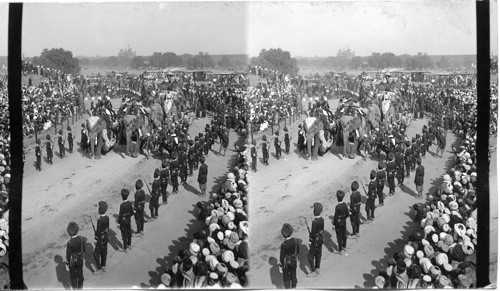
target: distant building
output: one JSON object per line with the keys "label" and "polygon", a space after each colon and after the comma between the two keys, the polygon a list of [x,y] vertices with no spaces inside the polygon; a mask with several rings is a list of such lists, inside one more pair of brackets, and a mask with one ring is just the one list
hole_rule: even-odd
{"label": "distant building", "polygon": [[350,50],[350,49],[347,45],[347,48],[339,49],[337,53],[337,57],[345,59],[350,60],[355,56],[355,52]]}

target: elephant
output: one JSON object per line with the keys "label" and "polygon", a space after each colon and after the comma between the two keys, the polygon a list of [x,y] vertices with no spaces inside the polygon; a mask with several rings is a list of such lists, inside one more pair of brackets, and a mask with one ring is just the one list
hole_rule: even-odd
{"label": "elephant", "polygon": [[[308,157],[311,157],[312,160],[317,160],[318,152],[320,144],[320,141],[318,133],[323,129],[323,124],[316,117],[308,116],[303,122],[303,126],[305,133],[307,148]],[[314,146],[311,145],[314,143]]]}
{"label": "elephant", "polygon": [[351,148],[349,145],[349,135],[353,130],[358,130],[359,136],[363,136],[366,131],[366,118],[361,115],[357,114],[353,116],[347,115],[342,116],[337,122],[336,126],[337,130],[337,146],[343,146],[343,156],[346,157],[354,158],[357,148],[358,144],[358,140],[356,137],[354,140],[354,144]]}
{"label": "elephant", "polygon": [[[130,155],[133,157],[137,157],[138,155],[142,140],[141,137],[141,133],[147,132],[148,124],[148,118],[142,114],[137,115],[125,115],[121,120],[121,130],[122,134],[124,133],[126,138],[125,153],[127,156]],[[136,143],[134,148],[132,145],[132,136],[135,133],[137,137]]]}
{"label": "elephant", "polygon": [[106,121],[103,117],[92,116],[87,119],[86,124],[86,128],[88,132],[91,154],[96,159],[100,159],[102,150],[106,151],[110,151],[116,142],[116,138],[112,135],[108,135],[109,131],[113,130]]}

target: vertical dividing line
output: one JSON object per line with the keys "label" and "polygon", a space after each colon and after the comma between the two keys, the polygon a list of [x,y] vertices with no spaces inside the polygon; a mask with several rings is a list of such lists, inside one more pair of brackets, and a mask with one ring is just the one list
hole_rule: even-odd
{"label": "vertical dividing line", "polygon": [[22,217],[21,213],[22,203],[22,188],[23,166],[22,158],[23,144],[22,117],[22,103],[21,84],[22,62],[21,55],[22,17],[23,3],[10,3],[9,8],[8,43],[8,86],[10,125],[11,143],[11,166],[12,176],[9,197],[10,212],[9,215],[9,234],[10,238],[9,259],[10,289],[26,289],[23,280],[22,255],[22,242],[21,238],[22,234],[21,225]]}
{"label": "vertical dividing line", "polygon": [[490,284],[489,276],[490,226],[490,202],[489,179],[489,171],[490,165],[488,155],[489,148],[490,98],[490,26],[490,10],[488,1],[476,1],[477,53],[477,139],[476,143],[477,159],[476,163],[478,172],[477,185],[477,195],[478,199],[477,204],[478,245],[477,250],[477,288],[484,287]]}

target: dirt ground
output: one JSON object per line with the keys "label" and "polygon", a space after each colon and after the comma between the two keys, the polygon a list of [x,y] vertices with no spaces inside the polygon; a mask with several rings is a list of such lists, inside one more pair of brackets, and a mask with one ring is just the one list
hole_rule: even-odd
{"label": "dirt ground", "polygon": [[[341,148],[335,148],[316,161],[310,161],[298,156],[295,146],[297,139],[297,123],[289,128],[293,136],[290,155],[283,154],[280,160],[276,160],[273,146],[268,167],[259,162],[258,172],[252,174],[252,192],[251,205],[252,238],[250,246],[251,265],[250,280],[253,288],[283,288],[283,281],[278,266],[280,244],[283,240],[280,232],[282,223],[289,222],[294,228],[293,236],[302,240],[299,257],[299,267],[297,271],[298,288],[364,288],[374,287],[374,278],[394,253],[401,251],[410,234],[417,229],[412,220],[415,214],[411,205],[425,201],[416,197],[417,193],[413,181],[415,172],[411,172],[401,188],[397,187],[395,195],[386,198],[384,206],[376,206],[374,222],[367,222],[360,227],[361,237],[347,240],[347,255],[338,255],[333,252],[337,247],[337,241],[332,223],[334,209],[338,202],[335,195],[336,190],[341,189],[346,192],[345,201],[349,201],[350,182],[357,180],[367,187],[371,170],[376,168],[379,160],[385,159],[384,153],[380,158],[363,158],[358,156],[354,159],[341,158]],[[326,233],[321,266],[322,274],[316,278],[307,278],[310,268],[307,260],[308,242],[308,233],[305,220],[310,224],[313,218],[312,207],[314,202],[321,202],[324,208],[322,215],[325,219],[325,229]],[[434,155],[437,146],[433,145],[421,164],[425,167],[424,190],[429,191],[441,182],[441,177],[453,162],[451,146],[458,138],[450,132],[447,137],[447,147],[442,159]],[[407,131],[409,136],[413,137],[420,132],[427,119],[413,120]],[[497,237],[497,226],[492,228],[492,237]],[[362,221],[367,214],[362,205]],[[364,205],[366,200],[365,193],[361,190]],[[347,231],[351,231],[351,225],[348,221]],[[383,193],[389,193],[386,186]],[[336,108],[336,104],[332,104],[331,108]]]}
{"label": "dirt ground", "polygon": [[[35,171],[34,145],[25,145],[32,149],[26,156],[23,185],[23,248],[24,280],[28,288],[67,288],[69,284],[69,273],[65,267],[65,246],[69,238],[66,228],[70,221],[76,221],[80,228],[79,234],[88,238],[87,249],[85,253],[84,284],[85,288],[129,288],[135,285],[144,287],[155,286],[160,283],[160,276],[165,268],[171,267],[174,256],[182,249],[186,248],[192,235],[201,227],[196,218],[197,213],[196,202],[209,200],[199,197],[199,187],[196,181],[198,172],[188,178],[186,186],[179,185],[179,193],[169,197],[168,204],[159,206],[159,219],[148,221],[145,225],[145,233],[143,237],[132,236],[132,250],[127,253],[118,251],[122,245],[121,235],[116,222],[121,201],[120,190],[125,187],[131,191],[129,198],[133,200],[133,188],[137,179],[144,179],[151,187],[154,169],[161,166],[160,156],[148,159],[142,155],[137,158],[126,157],[120,149],[104,155],[101,160],[93,160],[83,157],[78,150],[63,159],[58,158],[59,150],[56,148],[52,166],[45,161],[46,152],[43,148],[42,172]],[[108,248],[107,272],[101,276],[91,275],[94,270],[92,256],[94,240],[90,217],[95,223],[98,217],[97,204],[101,200],[106,201],[109,206],[107,213],[110,218],[110,242]],[[217,156],[211,151],[206,159],[209,170],[207,187],[211,191],[224,180],[230,166],[235,164],[236,156],[233,144],[242,139],[231,131],[230,136],[230,145],[225,157]],[[202,131],[209,118],[195,120],[189,130],[191,135]],[[76,135],[74,148],[79,150],[80,127],[75,125],[72,132]],[[113,100],[113,105],[117,109],[119,100]],[[146,202],[151,198],[146,188]],[[215,144],[214,149],[219,150],[219,144]],[[132,230],[137,228],[132,221]],[[149,219],[149,208],[146,213]],[[170,184],[167,191],[172,189]]]}

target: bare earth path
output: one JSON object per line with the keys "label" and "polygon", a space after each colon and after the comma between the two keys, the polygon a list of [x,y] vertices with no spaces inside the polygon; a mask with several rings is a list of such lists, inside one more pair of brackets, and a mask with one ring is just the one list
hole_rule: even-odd
{"label": "bare earth path", "polygon": [[[376,168],[379,160],[368,158],[365,162],[361,157],[340,159],[340,147],[314,161],[309,161],[298,157],[295,151],[279,160],[275,160],[273,147],[269,166],[259,164],[257,173],[252,175],[252,196],[251,200],[252,218],[252,239],[250,254],[252,265],[250,280],[255,288],[283,287],[282,275],[278,270],[279,248],[283,239],[280,233],[282,224],[288,221],[294,228],[293,236],[303,240],[299,255],[298,288],[355,287],[372,287],[374,275],[393,253],[402,250],[403,244],[414,229],[412,204],[424,202],[418,199],[413,181],[414,172],[406,179],[402,188],[397,187],[395,196],[386,197],[385,206],[375,208],[375,221],[361,225],[361,237],[347,240],[348,256],[342,256],[332,253],[338,247],[331,221],[337,201],[335,195],[336,190],[342,189],[348,193],[352,181],[356,180],[368,185],[370,171]],[[325,219],[326,236],[321,267],[322,274],[316,278],[306,278],[310,266],[307,261],[308,241],[308,234],[304,218],[311,224],[312,214],[312,206],[313,202],[321,202],[324,207],[322,215]],[[422,163],[426,169],[424,187],[425,191],[437,184],[446,170],[450,165],[453,154],[449,152],[456,137],[450,132],[447,137],[447,150],[442,158],[434,157],[436,145],[431,146],[431,154],[427,154]],[[409,137],[414,137],[427,122],[426,118],[413,121],[407,131]],[[291,151],[295,150],[297,128],[295,124],[290,130],[294,135]],[[349,221],[347,231],[351,232],[351,226]],[[365,217],[364,205],[361,216]],[[349,202],[349,194],[344,199]],[[389,193],[386,186],[384,192]],[[363,205],[367,199],[363,197]],[[382,153],[381,159],[386,159]]]}
{"label": "bare earth path", "polygon": [[[121,237],[116,221],[121,200],[120,191],[124,187],[132,191],[129,200],[133,198],[133,187],[137,179],[142,179],[148,182],[151,188],[154,169],[161,166],[161,160],[154,158],[147,159],[142,154],[137,158],[126,157],[120,151],[108,153],[99,160],[84,159],[78,151],[61,160],[57,155],[59,150],[55,150],[54,165],[49,165],[43,161],[41,173],[34,170],[34,151],[27,155],[23,185],[23,245],[24,279],[28,288],[60,288],[67,287],[69,283],[69,274],[65,269],[65,246],[69,237],[66,231],[68,222],[74,220],[80,227],[79,235],[85,236],[89,241],[85,255],[86,263],[84,269],[85,287],[116,287],[129,288],[134,285],[146,287],[155,286],[160,283],[159,278],[165,268],[171,264],[174,256],[188,245],[188,240],[200,227],[196,217],[196,202],[209,200],[199,197],[199,187],[196,181],[198,172],[188,178],[186,186],[179,185],[179,194],[169,196],[169,204],[160,206],[158,219],[148,221],[145,225],[145,233],[142,238],[133,236],[132,241],[133,250],[126,253],[117,251],[122,245]],[[110,218],[110,243],[108,247],[107,272],[102,276],[92,276],[93,232],[89,215],[95,223],[97,216],[97,202],[101,200],[106,201],[109,206],[107,213]],[[220,183],[227,173],[229,166],[234,164],[236,157],[231,145],[239,139],[235,132],[230,132],[230,146],[225,157],[217,156],[211,151],[205,160],[209,168],[208,185],[209,190]],[[210,119],[206,118],[194,121],[189,131],[192,136],[203,131],[205,125]],[[76,134],[75,143],[80,141],[80,128],[76,126],[72,131]],[[214,149],[218,150],[220,144],[215,144]],[[136,229],[134,221],[131,229]],[[149,194],[145,188],[147,196],[149,202]],[[168,192],[172,189],[169,184]],[[149,209],[145,212],[149,216]]]}

